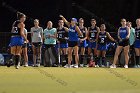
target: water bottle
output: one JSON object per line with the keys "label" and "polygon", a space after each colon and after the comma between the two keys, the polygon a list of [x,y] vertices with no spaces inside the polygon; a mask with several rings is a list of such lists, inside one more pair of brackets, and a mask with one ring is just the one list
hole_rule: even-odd
{"label": "water bottle", "polygon": [[107,62],[107,67],[111,66],[110,65],[110,62],[108,60]]}

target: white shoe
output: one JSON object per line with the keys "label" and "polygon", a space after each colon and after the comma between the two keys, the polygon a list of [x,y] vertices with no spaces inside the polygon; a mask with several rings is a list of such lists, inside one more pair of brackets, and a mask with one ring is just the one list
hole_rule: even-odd
{"label": "white shoe", "polygon": [[66,68],[72,68],[72,66],[68,64],[67,64],[63,67]]}
{"label": "white shoe", "polygon": [[124,68],[128,68],[128,65],[125,65]]}
{"label": "white shoe", "polygon": [[112,68],[116,68],[116,65],[113,64],[109,67]]}
{"label": "white shoe", "polygon": [[80,64],[80,67],[84,67],[84,65],[82,64]]}
{"label": "white shoe", "polygon": [[28,66],[27,62],[24,66],[24,67],[28,67]]}
{"label": "white shoe", "polygon": [[19,66],[15,66],[16,69],[19,69]]}
{"label": "white shoe", "polygon": [[72,67],[77,68],[78,68],[78,65],[76,64]]}
{"label": "white shoe", "polygon": [[96,68],[99,68],[99,65],[95,65]]}
{"label": "white shoe", "polygon": [[36,64],[36,67],[40,67],[40,64]]}

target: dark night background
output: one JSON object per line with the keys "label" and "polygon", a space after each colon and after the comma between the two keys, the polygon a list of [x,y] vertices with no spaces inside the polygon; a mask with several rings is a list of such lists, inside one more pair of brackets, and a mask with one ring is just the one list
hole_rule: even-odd
{"label": "dark night background", "polygon": [[[0,52],[6,50],[10,41],[10,34],[4,32],[9,32],[11,31],[11,27],[13,23],[16,19],[16,12],[18,11],[26,14],[27,15],[27,19],[25,23],[26,24],[26,28],[28,31],[29,32],[31,27],[33,26],[33,19],[37,18],[38,19],[40,20],[40,25],[44,28],[46,28],[46,25],[47,21],[51,20],[54,24],[54,27],[57,27],[57,24],[59,19],[59,15],[61,14],[65,16],[68,20],[73,17],[79,18],[81,17],[85,19],[85,25],[86,27],[90,26],[90,20],[91,18],[95,18],[97,21],[97,23],[98,27],[101,23],[105,23],[107,27],[107,31],[110,32],[114,32],[109,34],[116,39],[117,39],[117,35],[116,35],[118,27],[120,26],[120,20],[121,18],[125,18],[129,21],[132,21],[133,23],[134,28],[135,26],[135,22],[136,18],[139,18],[140,12],[139,14],[140,5],[139,7],[140,0],[1,0],[0,3],[0,43],[1,41],[0,48]],[[28,38],[30,41],[30,35],[27,36],[29,36]]]}
{"label": "dark night background", "polygon": [[85,24],[86,26],[90,26],[90,19],[93,18],[97,19],[98,24],[102,23],[106,23],[108,28],[108,31],[113,31],[120,26],[120,20],[121,18],[125,18],[130,21],[132,21],[135,25],[135,19],[139,17],[139,10],[140,6],[139,5],[140,1],[138,0],[2,0],[0,3],[0,31],[3,32],[7,32],[11,30],[11,26],[14,20],[15,22],[16,18],[16,14],[14,9],[16,9],[18,11],[25,13],[28,17],[26,23],[26,28],[29,30],[32,25],[33,27],[32,19],[30,18],[38,18],[40,21],[42,27],[45,28],[46,24],[46,23],[48,20],[52,20],[54,23],[55,28],[57,25],[57,21],[59,18],[59,14],[61,14],[65,16],[65,17],[69,19],[72,17],[80,18],[81,17],[85,18]]}

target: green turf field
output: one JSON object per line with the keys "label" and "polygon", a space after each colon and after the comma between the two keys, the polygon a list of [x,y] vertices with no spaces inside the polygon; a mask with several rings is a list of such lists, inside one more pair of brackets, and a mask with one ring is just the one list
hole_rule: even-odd
{"label": "green turf field", "polygon": [[18,70],[13,67],[8,68],[6,67],[2,67],[1,65],[0,70],[0,93],[140,93],[140,69],[128,68],[130,69],[119,68],[115,69],[99,68],[81,68],[77,69],[71,68],[72,69],[62,68],[43,68],[45,67],[35,68],[30,67],[26,68],[22,67]]}

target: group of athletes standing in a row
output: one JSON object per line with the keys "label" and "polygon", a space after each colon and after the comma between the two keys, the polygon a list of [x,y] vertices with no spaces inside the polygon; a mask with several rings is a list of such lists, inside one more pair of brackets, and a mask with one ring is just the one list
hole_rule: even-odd
{"label": "group of athletes standing in a row", "polygon": [[[59,50],[59,54],[62,55],[65,59],[67,64],[63,67],[69,68],[74,67],[74,68],[78,68],[79,66],[83,67],[83,62],[85,55],[85,46],[86,48],[88,43],[88,48],[87,65],[87,67],[91,59],[92,49],[94,49],[93,57],[95,62],[95,67],[97,67],[102,66],[102,67],[106,66],[106,57],[107,43],[107,39],[110,39],[111,41],[116,43],[117,41],[113,39],[110,35],[106,30],[106,28],[105,24],[101,24],[99,28],[96,25],[96,21],[95,19],[91,19],[91,27],[86,28],[84,25],[84,19],[80,18],[78,22],[76,18],[72,18],[70,23],[61,15],[60,16],[61,20],[58,21],[58,28],[53,28],[53,23],[50,21],[47,22],[47,27],[43,32],[43,28],[39,26],[39,20],[37,19],[34,20],[34,27],[31,28],[31,40],[33,51],[33,59],[34,65],[32,66],[40,66],[41,60],[41,48],[43,43],[44,43],[47,51],[46,54],[47,55],[46,60],[50,61],[50,52],[51,51],[54,56],[55,60],[54,61],[53,66],[57,66],[59,65],[57,53],[56,53],[55,49],[56,43]],[[140,19],[137,19],[136,22],[137,27],[134,29],[132,26],[131,22],[126,22],[126,19],[121,19],[121,25],[122,25],[118,30],[118,37],[119,41],[116,50],[113,63],[110,67],[111,68],[116,68],[116,64],[118,59],[118,57],[123,48],[124,49],[125,63],[125,68],[128,68],[129,57],[128,53],[129,53],[130,46],[133,46],[135,48],[136,56],[136,66],[139,67],[140,57]],[[25,27],[24,21],[26,20],[26,16],[24,14],[20,13],[19,15],[18,13],[18,20],[14,22],[11,33],[12,33],[10,45],[11,49],[12,58],[15,62],[15,66],[18,70],[21,59],[21,51],[23,50],[24,54],[25,66],[28,66],[27,44],[29,42],[27,38],[27,31]],[[75,63],[72,67],[71,63],[74,58]],[[80,61],[79,58],[79,54],[78,52],[80,48]],[[102,58],[102,62],[100,65],[100,58]],[[64,27],[64,22],[67,26],[68,27]],[[10,63],[7,63],[8,66],[10,66]],[[73,55],[74,53],[74,57],[73,59]],[[62,56],[60,56],[61,60]]]}

